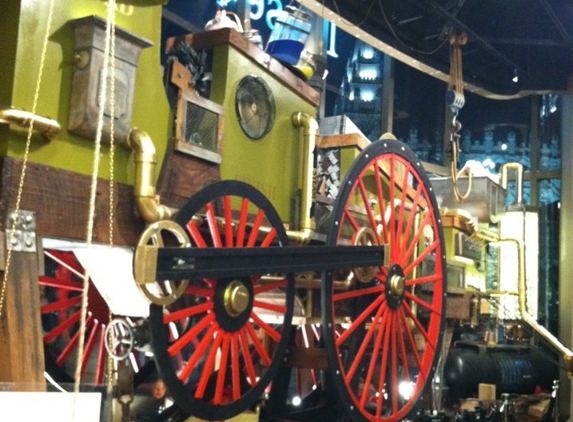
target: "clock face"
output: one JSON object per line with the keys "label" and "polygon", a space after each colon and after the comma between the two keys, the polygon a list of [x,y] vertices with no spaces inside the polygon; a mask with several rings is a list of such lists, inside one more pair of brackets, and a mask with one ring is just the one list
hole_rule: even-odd
{"label": "clock face", "polygon": [[237,88],[235,98],[235,104],[237,116],[240,125],[245,134],[250,138],[256,140],[260,139],[266,135],[271,129],[273,125],[275,114],[275,107],[274,98],[269,86],[262,78],[252,75],[248,75],[241,80]]}

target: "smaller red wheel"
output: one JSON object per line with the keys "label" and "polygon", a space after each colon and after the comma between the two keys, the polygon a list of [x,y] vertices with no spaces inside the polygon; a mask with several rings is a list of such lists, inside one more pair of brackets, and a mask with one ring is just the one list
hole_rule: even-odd
{"label": "smaller red wheel", "polygon": [[[190,414],[206,420],[223,420],[237,415],[262,398],[278,368],[287,345],[294,306],[294,275],[271,274],[231,277],[191,279],[181,298],[166,306],[150,305],[150,321],[155,358],[163,380],[178,406]],[[195,194],[176,216],[176,223],[187,230],[192,248],[270,248],[288,245],[288,239],[281,220],[269,201],[256,189],[242,182],[224,181],[212,184]]]}

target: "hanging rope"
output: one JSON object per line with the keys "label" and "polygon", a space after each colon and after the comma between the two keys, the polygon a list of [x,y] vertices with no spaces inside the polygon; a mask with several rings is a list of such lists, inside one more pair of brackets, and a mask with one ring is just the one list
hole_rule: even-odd
{"label": "hanging rope", "polygon": [[[110,55],[112,59],[112,63],[110,69],[110,94],[109,98],[110,102],[110,159],[109,182],[109,247],[113,249],[114,223],[114,165],[115,153],[114,130],[115,108],[115,13],[112,13],[110,20]],[[111,354],[108,353],[107,362],[107,394],[110,395],[113,390],[113,360]],[[108,322],[108,328],[111,324],[113,319],[113,314],[110,308]],[[110,329],[109,337],[113,337],[113,333]],[[111,339],[110,340],[110,344],[112,344]]]}
{"label": "hanging rope", "polygon": [[[91,188],[88,219],[86,233],[86,243],[88,251],[91,248],[95,213],[95,202],[97,190],[97,184],[101,145],[101,139],[103,130],[104,118],[104,111],[106,100],[109,65],[109,60],[111,41],[111,28],[115,11],[115,0],[108,1],[106,27],[104,56],[99,104],[101,105],[99,109],[95,141],[94,156],[92,171]],[[75,376],[74,392],[78,394],[81,380],[82,364],[84,350],[88,296],[90,273],[90,268],[86,266],[84,274],[80,325],[79,342]]]}
{"label": "hanging rope", "polygon": [[[30,119],[25,147],[21,174],[18,189],[15,207],[12,221],[10,237],[8,243],[9,247],[7,253],[3,280],[0,295],[0,317],[1,319],[6,294],[7,282],[10,273],[12,253],[12,246],[13,242],[20,209],[23,190],[31,141],[33,130],[34,120]],[[38,76],[35,89],[31,113],[36,116],[36,112],[43,73],[48,41],[50,34],[55,0],[51,0],[47,20],[40,59]]]}
{"label": "hanging rope", "polygon": [[457,119],[460,109],[464,106],[465,100],[463,89],[463,82],[462,59],[461,47],[467,43],[467,35],[463,33],[452,35],[450,39],[450,77],[446,99],[446,103],[451,108],[453,115],[450,138],[451,160],[451,175],[453,183],[454,196],[459,203],[468,197],[471,191],[472,181],[472,174],[470,169],[468,172],[468,185],[466,193],[462,195],[459,190],[458,185],[458,178],[463,174],[457,170],[458,164],[458,158],[461,151],[459,144],[461,124]]}

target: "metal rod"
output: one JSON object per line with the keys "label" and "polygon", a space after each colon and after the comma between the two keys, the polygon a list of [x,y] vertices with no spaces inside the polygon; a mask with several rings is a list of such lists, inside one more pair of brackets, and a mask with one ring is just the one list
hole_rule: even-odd
{"label": "metal rod", "polygon": [[368,267],[379,267],[384,265],[384,246],[317,246],[300,247],[245,248],[158,248],[157,255],[156,280],[179,280],[195,278],[237,277],[273,273],[307,271],[311,270],[318,271]]}

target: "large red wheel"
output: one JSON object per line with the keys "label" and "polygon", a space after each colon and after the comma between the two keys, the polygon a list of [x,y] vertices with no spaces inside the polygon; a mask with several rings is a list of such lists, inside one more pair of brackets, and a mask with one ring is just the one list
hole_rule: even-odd
{"label": "large red wheel", "polygon": [[345,409],[354,421],[378,421],[397,422],[410,415],[431,381],[440,354],[445,313],[445,249],[438,207],[428,178],[419,161],[407,146],[395,140],[381,140],[373,143],[364,150],[351,166],[346,176],[333,209],[332,220],[327,239],[328,245],[385,245],[385,263],[382,267],[353,269],[353,285],[347,292],[333,289],[334,273],[326,271],[322,298],[324,337],[329,362],[337,389]]}
{"label": "large red wheel", "polygon": [[[190,414],[206,420],[223,420],[241,413],[263,396],[277,370],[287,345],[292,318],[294,298],[294,279],[293,275],[274,274],[261,276],[190,279],[183,296],[167,306],[150,305],[150,321],[154,352],[161,376],[178,406]],[[187,230],[192,248],[270,248],[288,245],[288,238],[278,215],[270,203],[259,191],[244,183],[232,181],[225,181],[212,184],[195,194],[177,215],[175,221]],[[224,261],[219,265],[224,268]]]}

